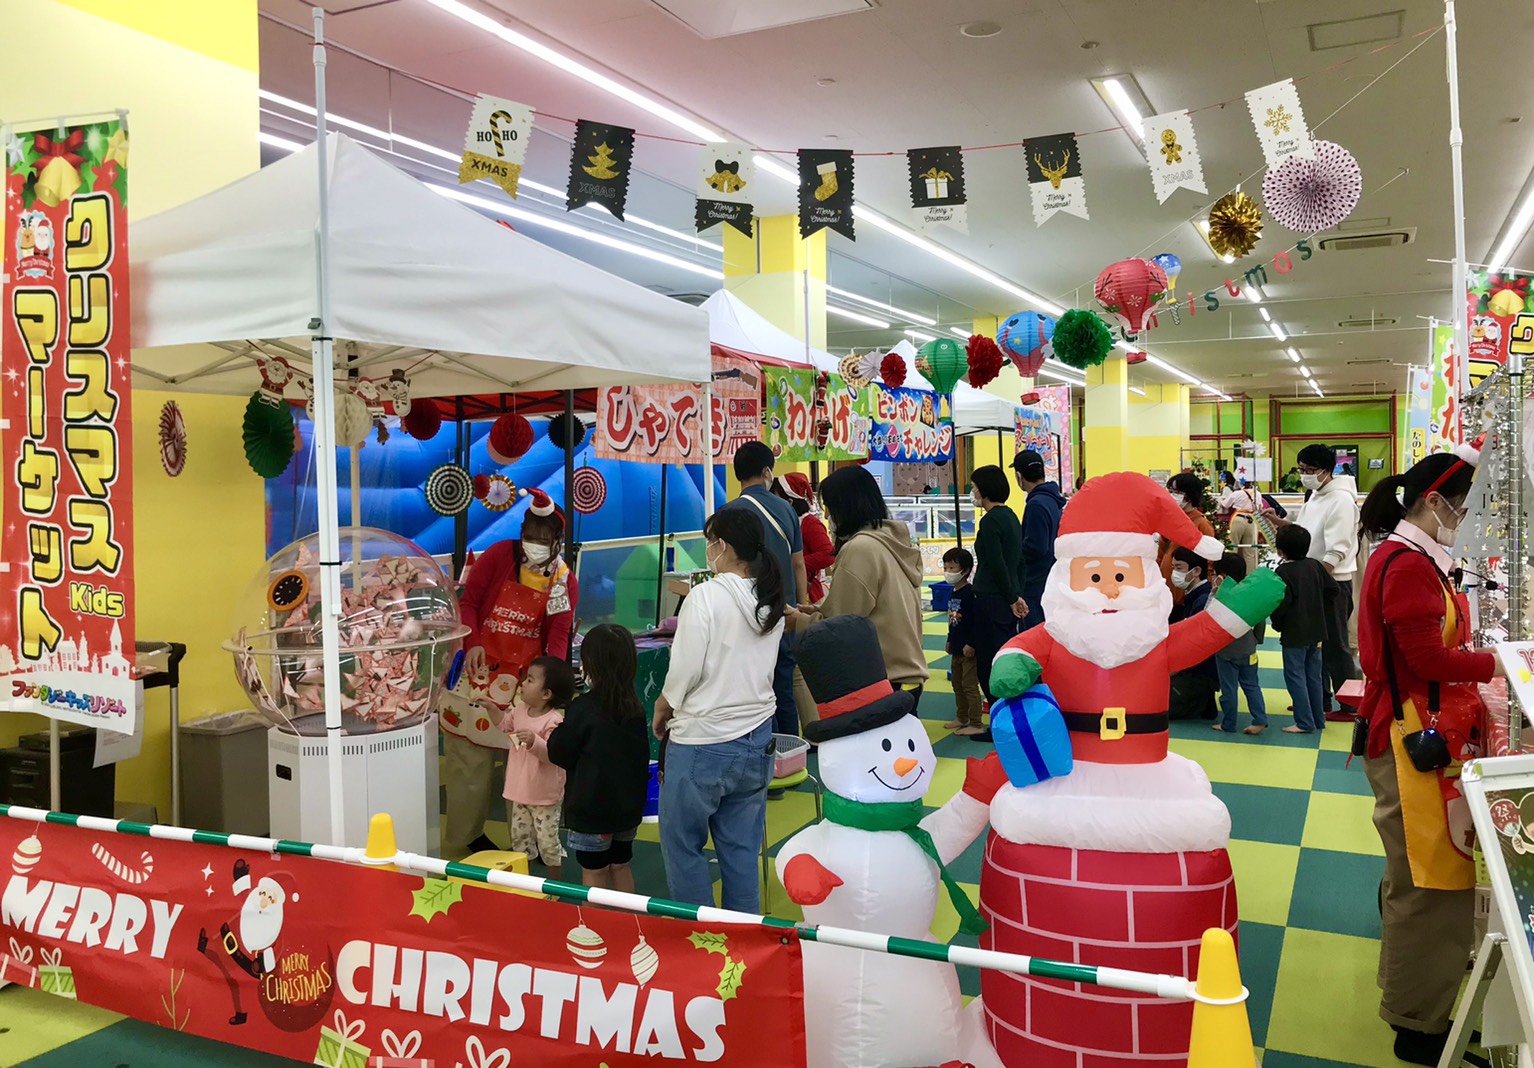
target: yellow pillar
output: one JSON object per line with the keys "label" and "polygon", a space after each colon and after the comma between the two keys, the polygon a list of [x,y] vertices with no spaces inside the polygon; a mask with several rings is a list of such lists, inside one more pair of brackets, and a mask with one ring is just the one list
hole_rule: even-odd
{"label": "yellow pillar", "polygon": [[1111,357],[1101,364],[1087,369],[1083,439],[1085,458],[1085,476],[1089,478],[1112,472],[1135,469],[1129,458],[1129,394],[1127,388],[1127,363],[1122,357]]}
{"label": "yellow pillar", "polygon": [[1182,449],[1189,443],[1189,388],[1186,384],[1145,385],[1145,396],[1129,394],[1129,456],[1132,469],[1143,472],[1166,470],[1169,474],[1182,470]]}
{"label": "yellow pillar", "polygon": [[[29,40],[67,43],[67,60],[53,76],[0,78],[0,115],[16,119],[129,110],[129,246],[133,243],[131,223],[221,187],[259,168],[258,0],[27,0],[11,0],[4,8],[19,26],[23,7]],[[133,390],[136,630],[139,638],[185,642],[189,652],[181,667],[181,713],[187,719],[248,706],[220,643],[230,632],[232,612],[246,582],[265,558],[264,484],[244,463],[239,432],[245,398]],[[170,820],[168,716],[164,689],[147,695],[143,753],[117,767],[117,797],[123,801],[152,803],[163,821]],[[161,407],[172,398],[182,407],[191,446],[185,473],[172,481],[161,469],[157,437]],[[39,717],[12,715],[0,720],[0,746],[46,725]]]}
{"label": "yellow pillar", "polygon": [[[724,227],[725,244],[724,263],[726,288],[777,327],[824,350],[826,342],[826,294],[827,260],[825,231],[819,231],[808,240],[800,239],[797,216],[783,215],[756,219],[754,236],[748,238],[733,227]],[[806,317],[806,291],[808,295],[808,321]]]}

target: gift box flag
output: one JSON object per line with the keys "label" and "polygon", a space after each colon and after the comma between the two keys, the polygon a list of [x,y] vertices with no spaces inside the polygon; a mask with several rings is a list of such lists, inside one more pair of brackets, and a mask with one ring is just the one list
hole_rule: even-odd
{"label": "gift box flag", "polygon": [[349,1022],[342,1010],[336,1010],[332,1026],[322,1026],[317,1049],[313,1063],[330,1068],[367,1068],[371,1050],[360,1043],[366,1024],[361,1020]]}
{"label": "gift box flag", "polygon": [[38,969],[32,965],[33,947],[23,947],[12,937],[9,944],[9,952],[0,953],[0,987],[14,983],[28,987],[36,987],[39,983]]}
{"label": "gift box flag", "polygon": [[40,953],[42,964],[38,969],[38,988],[47,993],[73,1000],[77,998],[74,975],[71,968],[62,965],[62,951],[58,949],[45,949]]}

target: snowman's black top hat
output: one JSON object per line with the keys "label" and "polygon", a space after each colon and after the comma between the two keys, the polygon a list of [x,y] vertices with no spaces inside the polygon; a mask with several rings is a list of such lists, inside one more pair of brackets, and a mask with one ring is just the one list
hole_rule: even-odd
{"label": "snowman's black top hat", "polygon": [[909,714],[916,704],[912,694],[894,688],[889,681],[875,626],[863,616],[840,616],[813,625],[800,635],[795,646],[796,662],[818,707],[819,719],[804,726],[804,737],[816,744],[886,726]]}

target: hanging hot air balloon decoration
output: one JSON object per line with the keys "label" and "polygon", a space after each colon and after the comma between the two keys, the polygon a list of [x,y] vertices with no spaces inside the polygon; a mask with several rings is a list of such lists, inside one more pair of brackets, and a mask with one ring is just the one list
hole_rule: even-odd
{"label": "hanging hot air balloon decoration", "polygon": [[1161,253],[1151,258],[1152,262],[1162,268],[1167,278],[1167,287],[1165,295],[1165,302],[1170,305],[1176,305],[1178,301],[1175,290],[1182,266],[1180,258],[1174,254],[1168,253]]}
{"label": "hanging hot air balloon decoration", "polygon": [[1053,339],[1056,323],[1054,318],[1032,311],[1018,312],[1007,318],[998,330],[996,338],[998,344],[1010,357],[1021,374],[1030,377],[1035,376],[1047,359],[1053,355]]}
{"label": "hanging hot air balloon decoration", "polygon": [[946,395],[951,394],[955,385],[968,370],[968,363],[966,351],[955,339],[939,338],[923,345],[918,352],[917,368],[927,379],[937,393]]}
{"label": "hanging hot air balloon decoration", "polygon": [[1101,272],[1095,284],[1095,295],[1102,307],[1120,323],[1126,340],[1132,341],[1137,338],[1168,285],[1166,272],[1158,264],[1146,259],[1130,258],[1112,264]]}

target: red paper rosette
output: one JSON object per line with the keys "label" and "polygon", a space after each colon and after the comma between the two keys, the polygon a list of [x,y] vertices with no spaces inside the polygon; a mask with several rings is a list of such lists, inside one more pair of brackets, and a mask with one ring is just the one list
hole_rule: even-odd
{"label": "red paper rosette", "polygon": [[999,347],[994,340],[983,335],[975,334],[970,337],[967,345],[968,381],[972,386],[979,388],[996,379],[1005,363],[1005,359]]}
{"label": "red paper rosette", "polygon": [[605,502],[607,491],[605,479],[599,471],[591,467],[582,467],[574,472],[571,488],[572,507],[577,513],[590,514],[597,512]]}
{"label": "red paper rosette", "polygon": [[400,428],[412,438],[423,441],[432,439],[439,431],[443,421],[440,409],[436,402],[429,398],[412,399],[410,411],[400,420]]}
{"label": "red paper rosette", "polygon": [[880,377],[884,384],[892,388],[898,388],[905,382],[907,371],[905,360],[897,353],[891,352],[884,357],[879,366]]}
{"label": "red paper rosette", "polygon": [[177,477],[184,471],[187,454],[187,437],[184,416],[176,401],[168,401],[162,408],[159,427],[159,438],[162,466],[169,477]]}

